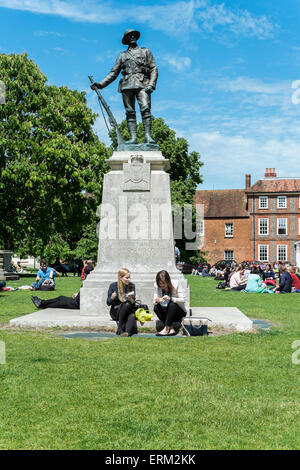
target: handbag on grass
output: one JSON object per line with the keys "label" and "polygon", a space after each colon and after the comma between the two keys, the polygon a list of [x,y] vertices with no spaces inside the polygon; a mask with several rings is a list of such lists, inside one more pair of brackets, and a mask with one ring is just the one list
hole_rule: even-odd
{"label": "handbag on grass", "polygon": [[187,317],[183,318],[182,323],[183,334],[187,336],[201,336],[208,335],[208,321],[212,321],[211,320],[207,318],[193,317]]}

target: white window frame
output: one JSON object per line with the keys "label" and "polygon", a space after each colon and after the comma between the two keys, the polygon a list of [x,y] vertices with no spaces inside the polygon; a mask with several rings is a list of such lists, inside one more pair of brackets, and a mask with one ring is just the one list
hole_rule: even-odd
{"label": "white window frame", "polygon": [[[278,244],[277,247],[277,261],[287,261],[288,247],[288,245],[286,245]],[[285,259],[280,259],[279,256],[279,252],[280,248],[283,248],[281,247],[285,247]]]}
{"label": "white window frame", "polygon": [[[234,229],[233,228],[233,223],[225,223],[225,237],[228,238],[233,238]],[[230,224],[232,227],[231,234],[228,234],[226,229]]]}
{"label": "white window frame", "polygon": [[[265,262],[269,261],[269,245],[265,244],[259,244],[258,247],[258,260],[261,262]],[[268,249],[266,250],[267,252],[267,259],[261,259],[261,254],[260,250],[261,248]]]}
{"label": "white window frame", "polygon": [[[259,196],[259,209],[268,209],[268,196]],[[262,207],[262,200],[266,200],[266,206]]]}
{"label": "white window frame", "polygon": [[[287,207],[287,196],[277,196],[277,208],[280,209],[286,209]],[[279,201],[281,200],[279,199],[283,199],[284,197],[284,205],[282,206]]]}
{"label": "white window frame", "polygon": [[298,233],[300,236],[300,218],[298,218]]}
{"label": "white window frame", "polygon": [[[224,260],[229,261],[230,261],[234,260],[234,250],[224,250]],[[232,253],[232,257],[228,258],[230,257],[226,257],[226,251],[227,253],[230,252]]]}
{"label": "white window frame", "polygon": [[[277,218],[277,235],[288,235],[288,219],[286,218]],[[282,234],[284,233],[279,234],[279,222],[280,220],[284,220],[286,221],[285,225],[286,233]],[[281,228],[283,228],[282,226]]]}
{"label": "white window frame", "polygon": [[[263,236],[268,236],[269,234],[269,219],[267,218],[259,218],[258,221],[258,235]],[[267,221],[267,233],[261,233],[261,228],[260,221]]]}

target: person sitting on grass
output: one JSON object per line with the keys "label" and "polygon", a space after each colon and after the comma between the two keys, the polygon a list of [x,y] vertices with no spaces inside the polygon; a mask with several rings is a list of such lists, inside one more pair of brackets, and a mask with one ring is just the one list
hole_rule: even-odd
{"label": "person sitting on grass", "polygon": [[208,271],[208,266],[204,266],[202,270],[201,275],[204,277],[210,277],[210,275]]}
{"label": "person sitting on grass", "polygon": [[54,290],[55,286],[55,282],[54,278],[56,275],[59,276],[61,275],[53,268],[51,268],[47,266],[47,262],[45,260],[41,260],[40,265],[40,269],[37,274],[36,281],[36,282],[32,284],[32,290]]}
{"label": "person sitting on grass", "polygon": [[86,264],[83,268],[82,271],[81,280],[85,280],[90,273],[94,270],[93,263],[93,261],[91,260],[87,260]]}
{"label": "person sitting on grass", "polygon": [[292,289],[292,278],[285,265],[281,264],[279,266],[279,273],[280,277],[279,282],[279,286],[274,289],[275,294],[282,294],[291,293]]}
{"label": "person sitting on grass", "polygon": [[245,271],[244,267],[241,263],[236,270],[230,278],[230,287],[231,291],[238,291],[245,290],[245,289],[247,282],[247,277],[244,276]]}
{"label": "person sitting on grass", "polygon": [[290,270],[288,270],[291,276],[292,280],[292,292],[296,292],[299,293],[300,291],[300,280],[298,276],[296,274],[296,269],[298,269],[294,266],[293,266],[288,269]]}
{"label": "person sitting on grass", "polygon": [[173,322],[180,322],[186,314],[186,310],[184,293],[180,282],[176,280],[171,281],[169,273],[164,270],[161,271],[156,274],[156,281],[154,285],[154,311],[157,316],[164,326],[163,330],[155,334],[158,336],[175,336],[177,333],[173,327]]}
{"label": "person sitting on grass", "polygon": [[271,285],[276,286],[276,283],[275,274],[272,268],[271,264],[267,264],[262,274],[263,282],[267,285]]}
{"label": "person sitting on grass", "polygon": [[4,281],[0,281],[0,291],[2,291],[6,286],[6,282]]}
{"label": "person sitting on grass", "polygon": [[118,281],[110,284],[107,297],[107,305],[111,307],[110,312],[111,318],[118,323],[118,328],[116,333],[122,337],[131,336],[137,332],[134,304],[135,298],[135,285],[130,282],[130,273],[128,269],[123,268],[118,271]]}
{"label": "person sitting on grass", "polygon": [[201,273],[200,268],[201,270],[201,266],[199,264],[197,267],[192,269],[192,273],[190,274],[195,275],[200,275]]}
{"label": "person sitting on grass", "polygon": [[260,293],[264,292],[264,290],[259,273],[259,269],[256,267],[252,267],[250,272],[245,290],[246,292],[251,293]]}
{"label": "person sitting on grass", "polygon": [[44,308],[42,309],[50,308],[73,309],[80,309],[80,292],[76,293],[74,293],[72,297],[61,296],[51,299],[43,300],[39,298],[36,296],[31,296],[31,299],[34,304],[37,308]]}

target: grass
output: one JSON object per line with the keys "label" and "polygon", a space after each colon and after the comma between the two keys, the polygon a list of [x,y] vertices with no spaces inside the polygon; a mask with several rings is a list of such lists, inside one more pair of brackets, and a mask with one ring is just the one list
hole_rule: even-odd
{"label": "grass", "polygon": [[[56,284],[55,291],[45,292],[38,291],[38,293],[25,290],[0,292],[0,324],[8,321],[13,318],[33,312],[37,310],[30,298],[33,295],[38,295],[40,298],[45,299],[56,297],[61,295],[70,296],[75,292],[78,292],[82,283],[79,277],[71,275],[67,277],[56,278]],[[10,286],[14,288],[22,286],[31,286],[32,283],[35,282],[36,274],[33,274],[32,277],[22,277],[17,281],[6,281],[6,287]]]}
{"label": "grass", "polygon": [[[53,333],[4,329],[0,330],[0,338],[6,345],[6,364],[0,365],[0,449],[269,449],[298,449],[300,445],[299,395],[300,367],[292,363],[292,342],[300,338],[300,298],[297,294],[281,296],[220,291],[215,288],[217,284],[214,280],[188,276],[191,289],[191,304],[199,306],[236,306],[252,318],[266,319],[277,325],[269,331],[197,338],[115,338],[104,341],[90,341],[78,338],[70,340]],[[30,292],[5,292],[0,296],[1,321],[36,310],[30,300]],[[58,279],[56,295],[68,295],[77,290],[81,280],[70,278]],[[40,294],[44,298],[55,296],[53,292]]]}

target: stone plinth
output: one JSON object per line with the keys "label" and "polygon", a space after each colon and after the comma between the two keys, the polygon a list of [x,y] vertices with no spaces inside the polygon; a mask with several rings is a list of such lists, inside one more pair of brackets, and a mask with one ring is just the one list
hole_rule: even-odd
{"label": "stone plinth", "polygon": [[[112,321],[109,315],[94,316],[80,315],[78,310],[56,309],[48,308],[10,320],[9,324],[11,327],[26,328],[51,328],[58,327],[81,328],[92,328],[116,330],[116,322]],[[238,309],[230,307],[225,308],[215,307],[193,307],[192,311],[194,317],[207,317],[213,322],[209,322],[208,325],[233,331],[242,332],[249,332],[253,330],[253,322]],[[144,323],[143,327],[155,328],[155,321],[152,321]],[[138,329],[141,327],[138,322]]]}
{"label": "stone plinth", "polygon": [[8,250],[0,250],[0,280],[18,280],[19,276],[13,272],[12,273],[11,262],[11,257],[12,259],[13,252]]}
{"label": "stone plinth", "polygon": [[107,292],[110,283],[117,280],[117,273],[120,268],[130,269],[132,282],[136,285],[136,296],[151,308],[153,304],[154,283],[157,272],[163,269],[168,271],[172,279],[179,279],[185,288],[188,301],[189,301],[189,290],[185,278],[175,265],[170,182],[170,175],[166,172],[169,168],[169,161],[165,159],[160,151],[130,151],[118,151],[108,160],[111,170],[104,178],[99,235],[98,261],[96,268],[83,283],[80,293],[81,315],[108,315],[109,309],[106,305]]}
{"label": "stone plinth", "polygon": [[6,280],[4,271],[3,267],[4,269],[4,255],[2,249],[0,252],[0,281],[4,281]]}

